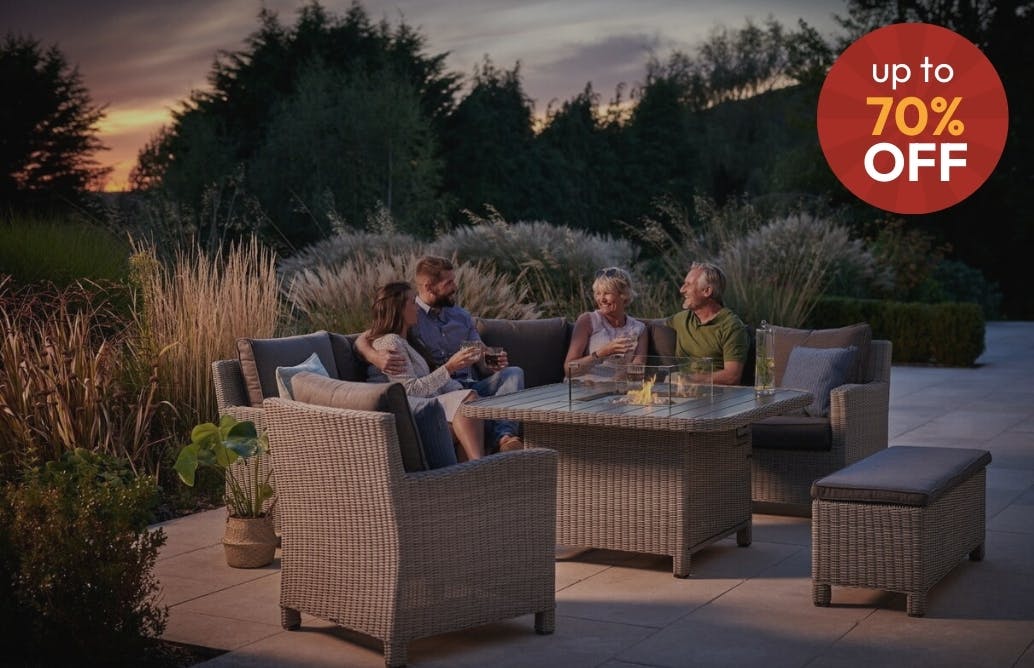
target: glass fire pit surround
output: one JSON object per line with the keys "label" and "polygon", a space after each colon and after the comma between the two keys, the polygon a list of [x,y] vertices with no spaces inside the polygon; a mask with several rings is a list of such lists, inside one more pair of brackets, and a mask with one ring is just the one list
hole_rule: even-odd
{"label": "glass fire pit surround", "polygon": [[642,406],[670,406],[690,401],[713,400],[713,360],[709,358],[691,358],[650,356],[637,363],[628,363],[623,360],[603,359],[591,364],[570,364],[567,369],[569,397],[572,408],[577,402],[596,401],[608,401],[617,405]]}

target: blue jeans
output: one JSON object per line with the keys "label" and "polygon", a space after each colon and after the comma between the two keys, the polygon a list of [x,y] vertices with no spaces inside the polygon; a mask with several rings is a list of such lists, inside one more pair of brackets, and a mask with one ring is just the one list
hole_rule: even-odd
{"label": "blue jeans", "polygon": [[[524,371],[519,367],[509,366],[481,380],[465,379],[460,380],[464,387],[474,390],[480,397],[499,396],[516,392],[524,389]],[[492,437],[492,446],[497,445],[500,438],[509,435],[518,435],[518,423],[508,420],[495,420],[488,423]]]}

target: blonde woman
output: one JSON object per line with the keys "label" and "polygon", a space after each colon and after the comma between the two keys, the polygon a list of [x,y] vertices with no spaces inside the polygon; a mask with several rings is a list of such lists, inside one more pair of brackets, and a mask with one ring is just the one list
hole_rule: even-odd
{"label": "blonde woman", "polygon": [[592,287],[597,308],[593,311],[582,313],[576,321],[565,362],[565,375],[583,375],[587,374],[608,376],[604,369],[609,364],[642,363],[646,357],[648,344],[646,327],[644,323],[628,315],[627,310],[635,295],[630,275],[627,271],[616,267],[608,267],[597,272]]}

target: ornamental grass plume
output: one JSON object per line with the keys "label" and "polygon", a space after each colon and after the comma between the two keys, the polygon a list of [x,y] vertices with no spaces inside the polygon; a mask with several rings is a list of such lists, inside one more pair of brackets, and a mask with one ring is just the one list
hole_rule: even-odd
{"label": "ornamental grass plume", "polygon": [[199,246],[187,250],[179,249],[170,264],[161,263],[153,246],[136,244],[131,261],[132,276],[141,291],[142,303],[138,317],[143,339],[151,350],[162,351],[157,373],[164,397],[175,407],[178,415],[176,433],[185,432],[191,425],[214,419],[218,414],[211,373],[211,362],[236,356],[236,339],[240,337],[269,338],[277,334],[282,312],[275,253],[252,238],[225,247],[210,256]]}
{"label": "ornamental grass plume", "polygon": [[850,239],[847,228],[826,219],[800,213],[772,220],[742,237],[724,245],[716,261],[726,272],[728,282],[726,300],[745,322],[757,325],[763,320],[789,327],[802,327],[829,284],[838,264],[863,262],[867,255],[862,241]]}
{"label": "ornamental grass plume", "polygon": [[392,231],[366,232],[345,229],[332,236],[305,247],[295,255],[280,260],[278,267],[282,277],[286,280],[305,270],[312,270],[318,267],[333,268],[357,257],[386,256],[401,256],[420,252],[421,242],[414,237],[406,234]]}
{"label": "ornamental grass plume", "polygon": [[[381,285],[395,281],[410,281],[421,253],[412,252],[401,256],[383,252],[379,254],[358,254],[336,266],[318,266],[294,272],[285,285],[286,298],[304,324],[300,329],[318,329],[346,333],[363,331],[370,325],[373,296]],[[526,319],[540,317],[539,308],[528,299],[528,288],[516,284],[486,264],[456,262],[457,302],[472,313],[482,317]]]}
{"label": "ornamental grass plume", "polygon": [[112,304],[121,295],[95,284],[78,284],[62,289],[37,284],[17,291],[8,279],[0,279],[0,395],[0,481],[9,480],[24,466],[37,466],[79,448],[128,460],[135,473],[157,472],[160,456],[151,426],[161,405],[157,398],[158,380],[153,368],[153,358],[134,347],[132,320]]}
{"label": "ornamental grass plume", "polygon": [[617,266],[631,269],[638,253],[631,242],[541,221],[508,223],[497,211],[489,207],[489,218],[483,218],[467,212],[473,225],[455,229],[437,239],[428,249],[428,253],[449,257],[457,257],[467,262],[486,263],[515,282],[526,285],[530,293],[545,314],[572,317],[593,307],[591,284],[596,271],[602,267]]}
{"label": "ornamental grass plume", "polygon": [[656,217],[644,218],[637,234],[659,253],[659,265],[670,283],[679,286],[693,261],[710,261],[719,265],[728,277],[724,302],[748,324],[757,325],[763,320],[787,327],[802,327],[818,300],[837,277],[858,281],[870,281],[875,271],[874,259],[861,240],[851,239],[847,227],[828,218],[800,212],[773,218],[767,217],[748,201],[734,202],[721,208],[705,198],[697,198],[695,206],[699,223],[694,225],[687,210],[670,201],[658,202]]}

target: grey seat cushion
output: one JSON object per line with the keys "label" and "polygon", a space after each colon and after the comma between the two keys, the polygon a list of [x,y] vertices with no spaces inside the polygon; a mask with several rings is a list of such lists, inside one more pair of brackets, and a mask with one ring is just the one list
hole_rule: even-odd
{"label": "grey seat cushion", "polygon": [[403,386],[399,383],[361,383],[333,379],[305,371],[294,376],[292,389],[295,401],[334,408],[392,413],[394,417],[404,469],[408,471],[422,471],[428,468],[421,439]]}
{"label": "grey seat cushion", "polygon": [[509,364],[523,368],[526,387],[534,387],[547,384],[561,382],[564,376],[564,364],[570,337],[571,327],[564,318],[554,318],[535,320],[475,319],[478,331],[485,345],[503,347],[507,352]]}
{"label": "grey seat cushion", "polygon": [[267,339],[240,338],[236,341],[242,376],[251,406],[261,406],[264,398],[280,396],[275,373],[277,366],[294,366],[303,362],[315,352],[331,377],[337,378],[337,366],[329,334],[323,330],[309,334]]}
{"label": "grey seat cushion", "polygon": [[829,501],[850,501],[925,507],[991,462],[991,454],[986,450],[930,447],[897,446],[882,450],[841,470],[814,482],[811,489],[812,498]]}
{"label": "grey seat cushion", "polygon": [[814,451],[830,451],[832,443],[832,431],[829,417],[815,417],[790,415],[772,417],[755,422],[752,426],[752,447],[756,449]]}

